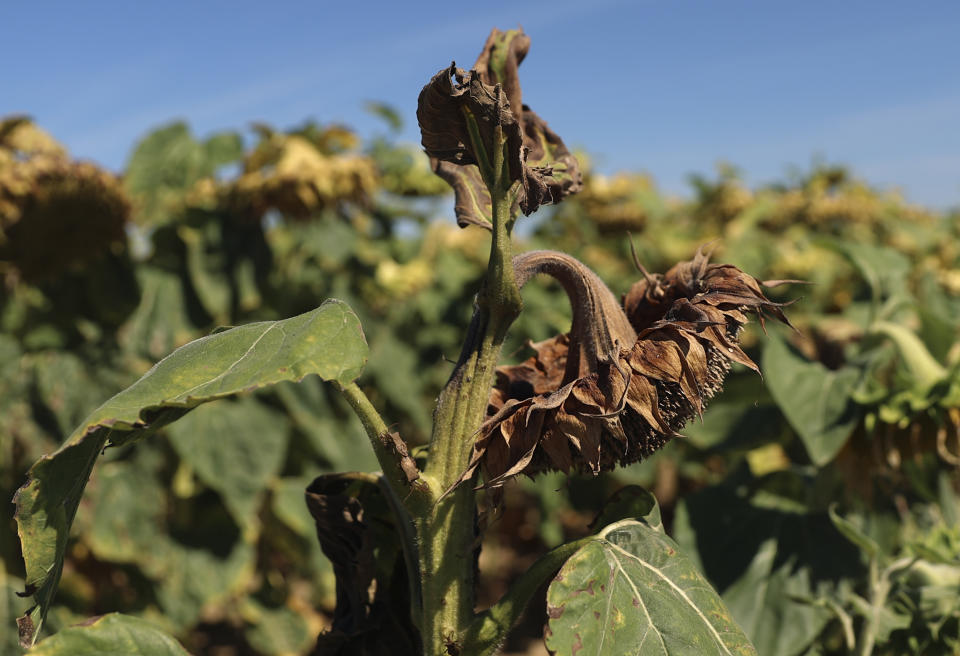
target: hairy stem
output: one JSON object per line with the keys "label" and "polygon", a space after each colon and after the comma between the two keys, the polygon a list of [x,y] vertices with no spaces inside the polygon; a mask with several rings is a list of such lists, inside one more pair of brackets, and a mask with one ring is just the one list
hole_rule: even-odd
{"label": "hairy stem", "polygon": [[411,505],[428,498],[429,492],[425,483],[418,478],[419,474],[415,464],[408,454],[406,445],[397,434],[391,433],[384,421],[365,394],[356,383],[352,382],[345,385],[335,384],[360,420],[367,434],[384,476],[394,496],[405,505]]}
{"label": "hairy stem", "polygon": [[412,480],[414,473],[419,474],[413,461],[406,452],[406,446],[399,437],[391,434],[386,424],[362,390],[354,382],[344,385],[334,383],[359,418],[367,434],[383,473],[375,479],[386,498],[395,520],[401,539],[405,565],[407,569],[412,618],[415,625],[419,627],[422,608],[422,591],[420,586],[418,549],[414,522],[408,510],[430,506],[431,491],[424,481],[418,478]]}
{"label": "hairy stem", "polygon": [[[474,315],[457,366],[439,398],[435,414],[429,461],[424,477],[432,490],[448,490],[467,468],[476,434],[484,419],[501,347],[509,326],[520,312],[521,302],[512,267],[510,233],[514,218],[511,213],[519,187],[511,182],[505,156],[506,142],[501,129],[497,126],[491,168],[484,176],[492,198],[493,220],[492,241],[487,273],[477,299]],[[423,596],[422,634],[425,653],[431,656],[461,652],[464,647],[464,636],[474,617],[476,526],[476,494],[470,485],[461,485],[417,517]],[[474,146],[482,162],[491,162],[483,146],[476,137]]]}

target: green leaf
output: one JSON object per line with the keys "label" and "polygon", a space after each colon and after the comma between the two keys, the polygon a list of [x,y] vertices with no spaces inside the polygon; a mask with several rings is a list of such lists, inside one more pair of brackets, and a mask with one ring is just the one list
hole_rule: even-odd
{"label": "green leaf", "polygon": [[875,302],[900,292],[905,292],[911,269],[911,262],[906,256],[892,248],[844,240],[836,240],[824,244],[845,256],[858,271],[870,287]]}
{"label": "green leaf", "polygon": [[384,102],[373,101],[369,101],[364,105],[367,112],[383,120],[390,128],[393,132],[399,132],[403,127],[403,118],[399,111],[394,107]]}
{"label": "green leaf", "polygon": [[403,411],[423,433],[429,433],[431,418],[422,401],[425,395],[422,389],[423,381],[419,370],[421,366],[417,352],[395,336],[387,326],[383,326],[372,339],[373,346],[367,368],[368,375],[372,378],[376,388],[393,406]]}
{"label": "green leaf", "polygon": [[935,360],[918,335],[905,326],[885,321],[877,321],[871,327],[871,332],[882,335],[893,341],[916,384],[922,392],[926,392],[932,387],[947,377],[947,370]]}
{"label": "green leaf", "polygon": [[256,527],[256,512],[268,484],[279,472],[286,454],[289,431],[288,422],[282,414],[253,399],[243,398],[236,401],[199,408],[171,426],[167,432],[176,451],[206,485],[219,493],[229,511],[239,525],[252,529]]}
{"label": "green leaf", "polygon": [[268,655],[302,654],[309,650],[316,637],[304,616],[286,607],[268,608],[250,599],[245,605],[244,613],[253,624],[245,630],[245,636],[257,653]]}
{"label": "green leaf", "polygon": [[[308,378],[298,384],[283,383],[276,386],[275,392],[284,406],[287,415],[298,429],[305,434],[315,452],[325,460],[331,471],[374,471],[379,466],[365,433],[350,413],[349,407],[339,394],[329,395],[320,381]],[[298,506],[303,509],[302,493],[308,481],[299,489]]]}
{"label": "green leaf", "polygon": [[234,132],[222,132],[209,137],[203,144],[204,151],[206,156],[206,163],[211,173],[217,168],[241,160],[244,152],[242,135]]}
{"label": "green leaf", "polygon": [[790,472],[780,472],[763,477],[764,488],[751,491],[745,471],[742,477],[732,476],[724,484],[708,487],[686,497],[677,505],[673,528],[674,537],[686,554],[699,561],[700,568],[720,592],[732,615],[764,656],[788,656],[798,653],[819,635],[831,616],[822,609],[804,601],[829,596],[837,581],[846,578],[858,579],[864,574],[859,552],[838,532],[824,512],[810,511],[802,501],[804,496],[817,496],[817,482]]}
{"label": "green leaf", "polygon": [[39,399],[56,420],[60,438],[69,434],[72,428],[83,419],[88,409],[102,399],[110,390],[104,390],[91,377],[83,361],[74,354],[67,351],[48,351],[38,355],[33,363],[36,377],[36,389]]}
{"label": "green leaf", "polygon": [[820,363],[808,361],[796,354],[780,338],[770,338],[763,351],[762,369],[772,396],[806,448],[812,462],[818,466],[823,466],[832,460],[844,445],[860,418],[860,411],[850,397],[860,378],[860,371],[850,366],[831,371]]}
{"label": "green leaf", "polygon": [[591,527],[604,527],[624,519],[642,520],[653,529],[663,532],[660,509],[655,496],[643,487],[636,485],[627,485],[616,492],[605,504],[599,515],[592,522]]}
{"label": "green leaf", "polygon": [[94,411],[57,452],[40,460],[31,468],[29,481],[16,494],[17,518],[26,569],[26,585],[37,605],[20,622],[28,642],[34,641],[59,581],[69,530],[97,456],[105,446],[132,442],[179,418],[199,404],[284,381],[297,381],[311,374],[344,384],[359,376],[367,357],[367,347],[357,316],[341,301],[329,300],[316,310],[282,321],[256,323],[232,329],[191,342],[157,364],[138,381]]}
{"label": "green leaf", "polygon": [[853,523],[853,522],[838,515],[836,511],[836,504],[832,504],[829,509],[829,516],[831,521],[840,533],[865,553],[868,558],[876,558],[881,556],[882,552],[878,543]]}
{"label": "green leaf", "polygon": [[730,373],[724,383],[723,393],[712,400],[704,412],[703,421],[687,423],[682,432],[695,447],[702,449],[745,450],[775,442],[779,439],[784,430],[783,418],[766,388],[763,380],[750,371]]}
{"label": "green leaf", "polygon": [[205,549],[187,548],[168,540],[162,554],[163,561],[157,563],[157,571],[152,574],[159,583],[157,597],[166,618],[182,629],[187,629],[197,622],[206,606],[213,606],[249,587],[254,575],[255,559],[254,545],[238,541],[227,556],[220,557]]}
{"label": "green leaf", "polygon": [[201,179],[213,176],[219,167],[241,159],[243,152],[242,136],[235,133],[220,133],[203,142],[194,139],[186,122],[175,122],[152,131],[138,143],[128,163],[124,176],[124,184],[128,192],[136,202],[138,222],[153,225],[164,223],[170,218],[171,212],[180,211],[185,193]]}
{"label": "green leaf", "polygon": [[191,340],[199,331],[192,321],[182,279],[178,274],[147,264],[138,269],[137,276],[143,290],[140,304],[121,332],[120,341],[125,349],[145,358],[157,359]]}
{"label": "green leaf", "polygon": [[189,656],[188,652],[175,640],[144,619],[114,613],[94,618],[83,624],[66,628],[39,643],[27,653],[31,656]]}
{"label": "green leaf", "polygon": [[723,598],[732,613],[752,640],[758,651],[766,656],[792,656],[802,653],[809,644],[822,630],[831,617],[830,611],[810,604],[798,603],[795,599],[809,597],[811,592],[810,570],[790,561],[778,563],[776,559],[778,547],[776,539],[769,539],[763,543],[745,573],[723,593]]}
{"label": "green leaf", "polygon": [[625,520],[608,527],[567,561],[548,589],[547,604],[549,618],[547,647],[560,655],[613,654],[662,655],[757,654],[745,634],[734,622],[719,596],[670,538],[641,522]]}
{"label": "green leaf", "polygon": [[107,462],[100,468],[87,493],[87,500],[93,508],[109,509],[109,512],[82,512],[77,524],[91,550],[100,560],[121,563],[133,563],[146,564],[148,560],[157,559],[159,542],[165,539],[164,515],[168,512],[164,502],[166,491],[154,474],[131,462]]}

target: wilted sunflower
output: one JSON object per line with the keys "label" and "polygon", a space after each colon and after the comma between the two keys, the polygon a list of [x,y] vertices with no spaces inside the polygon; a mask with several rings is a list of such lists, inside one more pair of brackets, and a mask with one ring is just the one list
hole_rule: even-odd
{"label": "wilted sunflower", "polygon": [[12,279],[40,280],[54,277],[67,270],[83,266],[110,251],[122,250],[126,243],[125,227],[130,211],[130,204],[117,177],[91,163],[71,160],[64,148],[24,116],[0,120],[0,274]]}
{"label": "wilted sunflower", "polygon": [[720,390],[731,360],[759,370],[738,345],[738,333],[751,313],[763,320],[766,313],[789,325],[780,304],[767,299],[760,285],[774,286],[784,281],[762,283],[731,265],[711,264],[701,249],[691,261],[677,264],[664,275],[645,274],[624,296],[622,306],[593,271],[572,257],[553,251],[537,251],[516,256],[514,264],[519,285],[542,272],[560,281],[574,307],[571,332],[532,345],[536,354],[520,365],[499,367],[485,422],[476,441],[470,466],[460,480],[468,480],[480,466],[488,487],[496,487],[515,475],[558,470],[597,473],[641,460],[663,445]]}

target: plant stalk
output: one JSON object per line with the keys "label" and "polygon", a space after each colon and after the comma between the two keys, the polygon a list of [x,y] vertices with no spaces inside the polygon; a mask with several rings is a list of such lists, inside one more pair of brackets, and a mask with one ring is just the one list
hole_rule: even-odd
{"label": "plant stalk", "polygon": [[[511,231],[514,219],[512,210],[519,187],[510,180],[506,156],[506,142],[501,129],[497,127],[491,169],[483,172],[492,200],[492,241],[487,273],[477,298],[474,315],[458,362],[438,400],[428,462],[424,477],[432,490],[449,490],[467,469],[477,433],[484,420],[501,348],[508,329],[521,310],[521,301],[512,266]],[[474,619],[477,531],[475,489],[467,482],[441,498],[416,520],[419,539],[420,570],[423,594],[422,635],[425,655],[436,656],[461,653],[466,632]],[[489,161],[482,143],[475,139],[474,148],[484,154],[480,161]],[[474,117],[467,115],[468,125]]]}

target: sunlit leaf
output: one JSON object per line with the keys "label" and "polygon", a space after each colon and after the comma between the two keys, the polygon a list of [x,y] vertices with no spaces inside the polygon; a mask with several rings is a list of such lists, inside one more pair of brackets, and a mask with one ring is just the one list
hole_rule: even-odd
{"label": "sunlit leaf", "polygon": [[547,646],[559,655],[609,654],[666,655],[757,654],[745,634],[735,623],[719,596],[669,537],[641,522],[624,520],[609,527],[571,557],[551,584],[547,594],[549,620]]}
{"label": "sunlit leaf", "polygon": [[147,621],[138,618],[114,613],[90,619],[87,623],[66,628],[39,643],[27,653],[31,656],[189,656],[188,652],[175,640]]}
{"label": "sunlit leaf", "polygon": [[48,608],[60,576],[67,538],[82,492],[99,452],[107,445],[131,442],[178,418],[199,404],[284,381],[299,380],[310,374],[345,383],[357,378],[367,358],[367,346],[356,315],[343,302],[330,300],[316,310],[282,321],[250,324],[205,337],[188,344],[161,361],[140,380],[93,412],[59,451],[43,458],[31,468],[29,481],[16,493],[17,517],[27,574],[26,585],[38,605],[20,623],[29,644],[35,637]]}
{"label": "sunlit leaf", "polygon": [[797,603],[796,599],[811,596],[810,569],[799,566],[795,561],[777,562],[777,541],[772,539],[764,542],[742,577],[732,584],[723,594],[723,599],[733,615],[751,638],[759,653],[769,656],[791,656],[804,652],[830,619],[830,614],[824,609],[809,604]]}
{"label": "sunlit leaf", "polygon": [[771,338],[763,351],[762,370],[772,395],[781,410],[801,439],[813,463],[820,467],[831,461],[844,445],[860,419],[860,412],[850,397],[861,376],[860,371],[849,366],[833,372],[818,362],[807,361],[793,352],[781,338]]}

